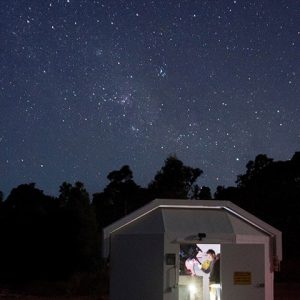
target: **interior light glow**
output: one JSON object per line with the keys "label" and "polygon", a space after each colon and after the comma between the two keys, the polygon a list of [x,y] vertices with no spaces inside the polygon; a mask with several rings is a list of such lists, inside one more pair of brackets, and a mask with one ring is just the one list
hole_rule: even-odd
{"label": "interior light glow", "polygon": [[191,294],[195,294],[197,291],[197,289],[195,285],[193,284],[189,284],[188,288],[190,293]]}

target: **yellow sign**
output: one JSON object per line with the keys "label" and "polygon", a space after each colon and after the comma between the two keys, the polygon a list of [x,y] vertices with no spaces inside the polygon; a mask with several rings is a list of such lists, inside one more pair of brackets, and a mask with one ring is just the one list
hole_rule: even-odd
{"label": "yellow sign", "polygon": [[251,272],[234,272],[233,280],[235,285],[251,285]]}

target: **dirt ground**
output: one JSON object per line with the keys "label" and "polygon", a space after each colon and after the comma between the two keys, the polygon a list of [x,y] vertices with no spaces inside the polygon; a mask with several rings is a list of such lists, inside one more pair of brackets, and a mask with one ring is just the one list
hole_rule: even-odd
{"label": "dirt ground", "polygon": [[[44,297],[25,295],[10,294],[3,291],[0,294],[0,299],[7,300],[64,300],[109,300],[109,296],[78,296],[76,297],[72,296],[66,297],[62,296]],[[274,291],[274,300],[300,300],[300,283],[276,283]]]}

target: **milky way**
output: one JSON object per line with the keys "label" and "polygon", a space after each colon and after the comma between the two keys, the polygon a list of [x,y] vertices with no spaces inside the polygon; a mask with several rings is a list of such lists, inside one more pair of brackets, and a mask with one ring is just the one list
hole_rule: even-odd
{"label": "milky way", "polygon": [[133,169],[135,182],[145,187],[162,166],[168,155],[175,154],[187,165],[200,168],[205,172],[199,179],[199,184],[209,186],[213,190],[219,185],[234,185],[237,175],[245,172],[245,164],[261,152],[277,160],[289,160],[300,147],[300,95],[299,88],[300,46],[300,0],[269,1],[265,0],[203,1],[141,1],[44,0],[26,1],[1,0],[0,5],[0,105],[0,188],[6,195],[20,183],[37,182],[37,187],[55,196],[62,182],[82,181],[91,193],[102,190],[107,183],[106,174],[127,164]]}

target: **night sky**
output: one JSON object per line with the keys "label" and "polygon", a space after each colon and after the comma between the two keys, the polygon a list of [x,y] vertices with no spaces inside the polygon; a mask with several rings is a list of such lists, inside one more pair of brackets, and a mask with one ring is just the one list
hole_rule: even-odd
{"label": "night sky", "polygon": [[300,147],[300,0],[167,1],[61,0],[0,0],[0,189],[7,196],[11,189],[22,183],[35,182],[46,194],[57,195],[62,182],[83,181],[90,193],[101,191],[108,182],[106,178],[108,173],[128,163],[133,171],[135,181],[142,186],[146,186],[162,166],[168,155],[174,154],[187,165],[200,168],[205,172],[199,179],[199,184],[208,186],[214,191],[217,185],[234,185],[237,175],[246,172],[245,164],[261,152],[276,160],[289,160]]}

